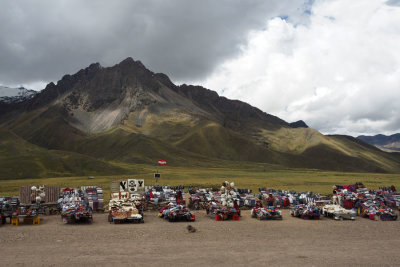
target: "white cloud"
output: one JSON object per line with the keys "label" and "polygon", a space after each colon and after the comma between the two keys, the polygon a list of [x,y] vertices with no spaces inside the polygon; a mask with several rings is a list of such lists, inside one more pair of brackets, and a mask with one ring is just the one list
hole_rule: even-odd
{"label": "white cloud", "polygon": [[400,7],[387,5],[384,0],[344,0],[326,1],[320,0],[313,4],[308,24],[297,24],[289,19],[274,18],[267,21],[265,30],[252,31],[249,35],[247,45],[242,47],[242,53],[236,58],[226,61],[202,84],[206,87],[215,90],[230,98],[240,99],[254,105],[267,112],[278,116],[290,122],[302,119],[312,127],[325,133],[362,134],[389,133],[400,132]]}

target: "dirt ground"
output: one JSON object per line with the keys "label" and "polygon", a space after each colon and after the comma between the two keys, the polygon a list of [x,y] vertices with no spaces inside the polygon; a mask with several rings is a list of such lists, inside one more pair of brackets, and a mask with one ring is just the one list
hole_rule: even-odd
{"label": "dirt ground", "polygon": [[116,225],[107,223],[107,214],[95,214],[93,224],[84,224],[66,225],[62,223],[60,216],[42,216],[41,226],[21,225],[17,227],[8,224],[0,227],[0,266],[143,266],[147,265],[154,266],[212,266],[249,266],[294,266],[367,265],[400,265],[400,222],[373,221],[359,217],[354,221],[336,221],[325,218],[318,221],[306,220],[291,217],[288,210],[283,210],[283,221],[260,221],[250,217],[250,211],[242,211],[241,221],[230,221],[218,222],[211,219],[202,211],[196,211],[196,222],[190,223],[197,229],[196,233],[187,233],[186,227],[189,223],[183,222],[172,223],[157,217],[157,212],[145,212],[145,224],[134,224]]}

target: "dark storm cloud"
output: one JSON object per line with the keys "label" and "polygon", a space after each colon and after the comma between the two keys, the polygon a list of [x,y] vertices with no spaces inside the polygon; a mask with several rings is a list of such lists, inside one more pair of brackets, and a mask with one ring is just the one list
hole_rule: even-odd
{"label": "dark storm cloud", "polygon": [[184,0],[164,1],[66,1],[52,1],[2,1],[0,12],[0,84],[23,84],[41,81],[55,81],[67,73],[72,73],[94,62],[99,62],[103,65],[108,66],[115,64],[129,56],[142,61],[147,67],[156,72],[164,72],[177,81],[187,81],[204,79],[221,62],[239,53],[241,45],[245,44],[248,32],[264,26],[266,20],[274,16],[295,16],[305,1],[188,1]]}

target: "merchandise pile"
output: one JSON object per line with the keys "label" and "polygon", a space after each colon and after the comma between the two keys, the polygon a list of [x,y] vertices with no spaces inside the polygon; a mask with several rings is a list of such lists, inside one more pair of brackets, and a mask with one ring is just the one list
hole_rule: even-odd
{"label": "merchandise pile", "polygon": [[32,201],[34,198],[34,202],[32,203],[41,203],[45,201],[46,194],[45,193],[45,188],[42,184],[42,186],[32,186],[31,189],[31,197]]}
{"label": "merchandise pile", "polygon": [[170,222],[181,221],[195,221],[195,216],[185,205],[173,203],[170,203],[164,207],[160,209],[159,214],[158,216],[167,220]]}
{"label": "merchandise pile", "polygon": [[308,204],[302,204],[296,205],[291,208],[290,213],[293,217],[296,217],[304,219],[320,219],[320,209],[317,205],[310,203]]}
{"label": "merchandise pile", "polygon": [[368,190],[361,182],[356,182],[358,183],[347,185],[335,185],[333,188],[333,194],[332,199],[333,203],[337,204],[345,208],[349,209],[354,208],[358,208],[361,203],[367,200],[375,200],[376,195]]}
{"label": "merchandise pile", "polygon": [[195,209],[197,210],[206,208],[207,204],[208,203],[212,202],[214,196],[213,192],[217,192],[219,190],[215,189],[207,188],[208,189],[200,188],[190,188],[192,187],[188,188],[189,198],[189,208]]}
{"label": "merchandise pile", "polygon": [[378,189],[377,193],[388,207],[390,207],[398,209],[400,208],[400,194],[393,185],[389,187],[383,187]]}
{"label": "merchandise pile", "polygon": [[383,194],[385,202],[386,202],[387,206],[394,208],[400,209],[400,194],[397,192],[388,192]]}
{"label": "merchandise pile", "polygon": [[20,205],[19,198],[15,197],[0,197],[0,215],[1,219],[0,222],[1,224],[5,224],[6,222],[6,218],[10,218],[11,221],[12,214],[16,212]]}
{"label": "merchandise pile", "polygon": [[92,209],[94,211],[103,211],[104,209],[104,200],[103,191],[101,187],[95,186],[83,186],[82,185],[81,190],[86,192],[88,199],[89,205]]}
{"label": "merchandise pile", "polygon": [[207,210],[207,214],[213,219],[217,221],[232,220],[238,221],[240,218],[240,211],[238,208],[226,206],[212,202],[209,206]]}
{"label": "merchandise pile", "polygon": [[359,208],[361,217],[365,217],[368,218],[372,220],[376,220],[379,219],[383,221],[392,221],[397,220],[398,216],[396,213],[394,213],[392,209],[384,205],[385,204],[381,201],[373,201],[369,200],[367,201],[362,203]]}
{"label": "merchandise pile", "polygon": [[58,201],[61,211],[61,217],[64,223],[71,223],[79,221],[83,221],[92,222],[92,209],[89,204],[88,197],[87,193],[83,190],[72,188],[66,188],[61,191],[60,197]]}
{"label": "merchandise pile", "polygon": [[322,207],[322,214],[326,217],[330,217],[335,219],[336,220],[340,220],[347,219],[354,220],[357,215],[357,212],[351,209],[346,209],[339,205],[335,204],[328,204]]}
{"label": "merchandise pile", "polygon": [[17,212],[13,213],[13,217],[26,218],[37,218],[39,214],[38,209],[39,211],[39,206],[37,203],[33,203],[35,204],[19,206],[16,211]]}
{"label": "merchandise pile", "polygon": [[112,193],[108,207],[109,209],[109,214],[108,218],[109,222],[118,223],[144,223],[143,214],[143,206],[141,202],[142,198],[136,194],[131,194],[128,192],[121,192],[117,193]]}
{"label": "merchandise pile", "polygon": [[27,205],[36,204],[39,214],[45,214],[47,215],[59,213],[59,209],[57,203],[60,193],[60,188],[57,186],[39,185],[41,186],[20,186],[20,192],[19,197],[21,205]]}
{"label": "merchandise pile", "polygon": [[185,199],[184,186],[146,186],[145,189],[145,197],[147,202],[157,205],[158,204],[164,204],[172,202],[173,203],[177,203],[185,205],[186,203]]}
{"label": "merchandise pile", "polygon": [[199,209],[201,208],[206,209],[212,202],[220,204],[224,206],[228,206],[233,207],[234,202],[240,208],[251,208],[255,206],[256,198],[252,193],[252,189],[239,189],[235,187],[233,182],[229,184],[226,180],[222,186],[220,190],[213,188],[202,189],[202,188],[188,188],[189,196],[189,206],[195,209]]}
{"label": "merchandise pile", "polygon": [[256,207],[251,210],[251,215],[253,218],[257,218],[260,220],[281,220],[282,218],[281,212],[279,211],[277,207],[273,206],[269,206],[271,207]]}
{"label": "merchandise pile", "polygon": [[265,202],[266,206],[275,206],[284,208],[288,208],[294,205],[313,203],[327,201],[327,197],[323,195],[312,193],[314,192],[300,192],[285,190],[279,190],[268,188],[259,188],[260,198]]}
{"label": "merchandise pile", "polygon": [[337,204],[347,209],[357,209],[360,216],[369,218],[372,220],[380,219],[384,221],[391,220],[397,220],[397,215],[389,206],[398,207],[400,197],[394,186],[388,187],[383,187],[376,190],[368,190],[362,183],[358,182],[357,183],[348,185],[335,185],[333,188],[333,194],[332,199],[333,203]]}

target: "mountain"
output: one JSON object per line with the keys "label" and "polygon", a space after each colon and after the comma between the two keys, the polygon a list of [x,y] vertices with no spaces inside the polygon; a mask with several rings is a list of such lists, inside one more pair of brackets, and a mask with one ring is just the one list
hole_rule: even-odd
{"label": "mountain", "polygon": [[400,153],[400,133],[399,133],[388,136],[380,134],[373,136],[366,136],[362,135],[357,137],[359,139],[364,141],[365,142],[375,146],[385,151],[399,151]]}
{"label": "mountain", "polygon": [[304,121],[300,120],[295,122],[289,123],[289,125],[290,127],[295,128],[308,128],[308,126]]}
{"label": "mountain", "polygon": [[169,164],[178,165],[202,164],[208,161],[231,161],[268,163],[286,168],[306,168],[345,171],[400,172],[400,161],[397,155],[382,152],[356,139],[334,136],[325,136],[301,122],[290,124],[275,116],[266,113],[246,103],[221,97],[215,92],[199,86],[173,84],[165,74],[151,72],[139,61],[128,58],[114,66],[105,68],[96,62],[72,75],[66,75],[56,83],[49,83],[44,90],[27,100],[10,104],[0,112],[0,126],[24,141],[43,149],[62,151],[86,156],[104,162],[138,163],[153,164],[160,158],[168,160]]}
{"label": "mountain", "polygon": [[37,92],[33,90],[27,89],[23,87],[15,88],[11,88],[4,86],[0,86],[0,102],[6,103],[9,104],[21,102],[28,99],[33,97]]}

